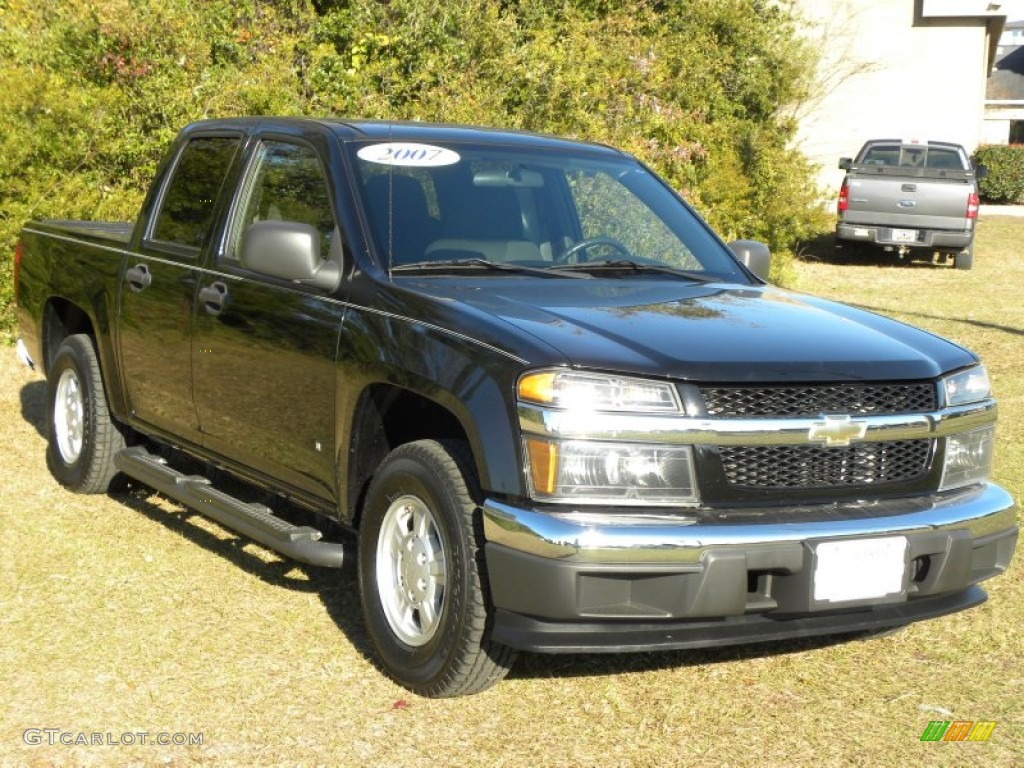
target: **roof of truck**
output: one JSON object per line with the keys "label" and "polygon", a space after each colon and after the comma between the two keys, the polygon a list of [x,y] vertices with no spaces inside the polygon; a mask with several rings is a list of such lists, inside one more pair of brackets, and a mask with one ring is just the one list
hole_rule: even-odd
{"label": "roof of truck", "polygon": [[186,131],[215,128],[251,131],[258,127],[285,127],[293,130],[315,125],[327,128],[342,140],[352,141],[365,140],[424,142],[484,143],[529,146],[539,148],[588,149],[619,155],[623,154],[620,150],[601,144],[564,138],[542,133],[489,127],[407,121],[395,121],[322,117],[261,117],[253,116],[198,121],[186,127]]}

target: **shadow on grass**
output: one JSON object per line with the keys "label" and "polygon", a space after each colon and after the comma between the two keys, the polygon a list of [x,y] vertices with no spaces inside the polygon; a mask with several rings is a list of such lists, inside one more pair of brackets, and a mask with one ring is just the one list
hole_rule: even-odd
{"label": "shadow on grass", "polygon": [[865,633],[847,633],[825,636],[705,649],[601,654],[559,654],[555,655],[523,653],[509,675],[509,679],[532,679],[594,677],[682,668],[690,668],[785,655],[824,648],[868,637]]}
{"label": "shadow on grass", "polygon": [[856,304],[851,302],[850,305],[860,309],[876,313],[889,315],[896,314],[929,320],[942,321],[964,324],[984,329],[997,331],[1013,335],[1024,335],[1024,329],[996,324],[989,322],[962,317],[951,317],[910,311],[900,308],[877,307],[863,304]]}
{"label": "shadow on grass", "polygon": [[883,268],[902,268],[911,269],[940,268],[944,269],[951,268],[947,263],[933,263],[931,253],[922,253],[920,257],[909,256],[901,259],[893,252],[887,252],[883,248],[851,242],[838,243],[833,232],[821,234],[801,242],[796,249],[797,257],[803,261],[815,261],[830,264],[867,266]]}
{"label": "shadow on grass", "polygon": [[34,381],[23,386],[20,393],[21,411],[23,419],[35,428],[39,435],[45,438],[47,430],[46,417],[46,381]]}
{"label": "shadow on grass", "polygon": [[[276,509],[275,513],[297,525],[312,524],[323,532],[326,540],[344,542],[346,549],[346,559],[341,570],[304,564],[274,553],[274,559],[268,560],[265,553],[271,551],[171,499],[164,503],[174,506],[171,510],[149,501],[156,492],[132,479],[130,489],[110,493],[111,498],[193,543],[228,561],[241,570],[271,586],[319,596],[330,617],[357,650],[367,658],[371,658],[371,650],[363,627],[353,546],[350,534],[324,518],[308,519],[302,511]],[[207,524],[215,525],[228,536],[212,532],[206,528]],[[217,481],[218,488],[225,484]]]}
{"label": "shadow on grass", "polygon": [[[213,480],[228,493],[237,493],[242,498],[276,507],[275,512],[298,525],[310,525],[322,531],[326,540],[343,542],[346,547],[346,561],[341,569],[324,568],[296,562],[281,556],[268,560],[261,546],[169,498],[161,504],[151,502],[156,492],[136,480],[129,480],[108,494],[110,498],[210,552],[229,561],[241,570],[271,586],[319,596],[331,618],[358,651],[368,658],[372,655],[363,626],[358,590],[358,581],[351,535],[339,525],[292,507],[285,508],[243,483],[233,481],[218,474]],[[41,437],[46,438],[46,382],[34,381],[22,387],[20,394],[22,418],[34,427]],[[184,460],[196,474],[204,474],[201,465]],[[224,534],[210,532],[208,524],[223,530]]]}

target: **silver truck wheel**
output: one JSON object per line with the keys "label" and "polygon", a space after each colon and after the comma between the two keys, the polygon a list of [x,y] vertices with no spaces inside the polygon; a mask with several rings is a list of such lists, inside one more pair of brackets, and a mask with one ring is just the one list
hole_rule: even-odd
{"label": "silver truck wheel", "polygon": [[394,634],[403,642],[412,647],[422,646],[434,637],[440,622],[447,576],[444,550],[437,524],[428,506],[420,497],[407,495],[397,498],[387,509],[378,535],[376,569],[376,584],[384,614]]}
{"label": "silver truck wheel", "polygon": [[63,461],[69,465],[77,461],[81,453],[84,429],[84,398],[80,381],[75,370],[67,367],[61,374],[54,399],[53,428],[58,450]]}
{"label": "silver truck wheel", "polygon": [[64,338],[54,355],[48,374],[48,431],[47,464],[54,477],[64,486],[79,493],[102,493],[108,490],[117,473],[113,460],[115,454],[126,445],[119,427],[110,416],[95,348],[89,336],[78,334]]}
{"label": "silver truck wheel", "polygon": [[380,664],[393,679],[416,693],[430,697],[451,697],[483,691],[504,677],[514,660],[515,651],[490,640],[492,617],[479,522],[479,489],[466,446],[460,442],[423,440],[400,446],[385,458],[370,484],[360,525],[358,563],[361,599],[368,634]]}

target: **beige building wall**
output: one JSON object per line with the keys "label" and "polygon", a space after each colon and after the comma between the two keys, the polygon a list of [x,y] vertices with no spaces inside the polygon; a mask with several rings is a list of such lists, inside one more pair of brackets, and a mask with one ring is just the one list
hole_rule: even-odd
{"label": "beige building wall", "polygon": [[971,152],[981,140],[990,44],[987,19],[982,14],[972,17],[916,17],[914,0],[801,0],[797,1],[807,21],[807,33],[822,54],[815,92],[799,112],[799,144],[804,153],[821,168],[819,182],[829,195],[837,190],[844,174],[836,168],[840,156],[854,156],[864,141],[874,138],[894,138],[950,141],[962,144]]}

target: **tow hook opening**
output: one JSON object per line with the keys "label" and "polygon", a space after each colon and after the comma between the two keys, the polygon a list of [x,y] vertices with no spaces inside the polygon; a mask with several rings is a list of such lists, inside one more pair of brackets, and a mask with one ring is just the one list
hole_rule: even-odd
{"label": "tow hook opening", "polygon": [[916,583],[921,583],[927,578],[931,564],[931,557],[928,555],[922,555],[912,560],[910,570],[910,576],[912,581]]}

